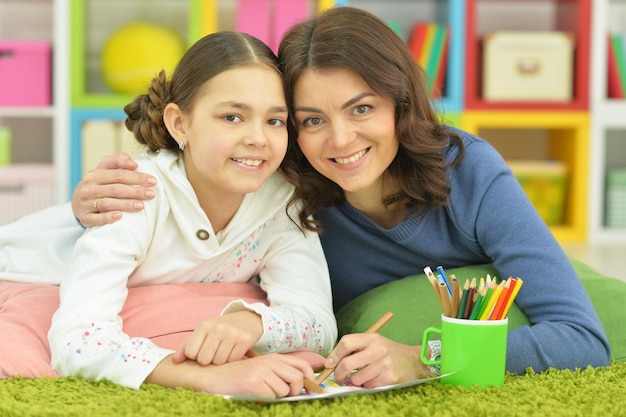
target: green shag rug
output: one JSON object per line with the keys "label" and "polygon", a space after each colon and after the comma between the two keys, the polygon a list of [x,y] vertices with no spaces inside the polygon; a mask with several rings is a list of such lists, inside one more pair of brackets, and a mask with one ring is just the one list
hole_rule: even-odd
{"label": "green shag rug", "polygon": [[585,370],[567,371],[549,370],[540,374],[530,372],[523,376],[508,374],[504,386],[481,389],[456,388],[435,382],[392,391],[322,400],[275,404],[240,402],[181,389],[170,389],[148,384],[138,391],[121,387],[108,382],[91,382],[76,378],[45,378],[35,379],[13,378],[0,380],[0,416],[143,416],[212,416],[274,416],[278,417],[335,416],[340,417],[361,416],[448,416],[452,417],[475,416],[589,416],[612,417],[626,416],[626,361],[603,368],[589,368]]}

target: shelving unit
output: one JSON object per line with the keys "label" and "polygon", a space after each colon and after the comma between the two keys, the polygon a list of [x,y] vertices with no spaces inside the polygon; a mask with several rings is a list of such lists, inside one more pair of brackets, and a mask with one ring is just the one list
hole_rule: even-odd
{"label": "shelving unit", "polygon": [[[564,243],[591,241],[595,243],[626,243],[626,228],[607,227],[605,218],[607,171],[626,167],[626,100],[607,99],[607,62],[606,35],[612,31],[626,32],[626,0],[309,0],[311,13],[334,7],[350,5],[370,11],[399,27],[401,35],[406,41],[414,24],[420,21],[435,21],[451,28],[444,96],[434,101],[444,120],[488,139],[506,158],[555,159],[567,165],[568,187],[563,225],[550,227],[558,240]],[[42,107],[0,107],[0,126],[9,126],[13,134],[13,161],[18,162],[42,162],[52,164],[55,172],[54,203],[68,201],[72,189],[83,175],[81,129],[85,122],[103,120],[123,121],[122,107],[134,97],[109,92],[99,74],[98,55],[104,40],[113,28],[140,17],[173,26],[190,44],[204,34],[224,29],[237,29],[237,0],[0,0],[0,38],[48,39],[53,43],[54,87],[52,105]],[[489,33],[502,30],[563,31],[571,33],[575,40],[572,100],[565,102],[489,102],[482,97],[482,38]]]}
{"label": "shelving unit", "polygon": [[590,212],[588,224],[590,234],[589,240],[594,243],[626,243],[626,228],[608,227],[606,223],[606,205],[607,201],[606,184],[606,177],[609,169],[626,168],[626,100],[614,99],[609,99],[607,92],[607,35],[612,32],[626,32],[626,0],[603,0],[593,2],[591,73],[591,92],[592,136],[590,188],[588,199],[590,203]]}
{"label": "shelving unit", "polygon": [[[33,204],[24,204],[26,210],[41,208],[51,204],[66,201],[68,193],[67,181],[69,169],[68,159],[65,152],[68,141],[67,89],[53,88],[51,92],[51,101],[49,105],[39,106],[24,105],[14,106],[8,105],[0,106],[0,125],[8,128],[11,133],[12,141],[11,163],[21,166],[35,164],[43,169],[50,166],[54,175],[54,180],[50,185],[51,192],[45,189]],[[61,11],[63,0],[0,0],[0,40],[45,41],[51,43],[51,85],[56,86],[67,85],[66,48],[59,46],[66,44],[63,28],[67,19]],[[23,183],[12,192],[4,190],[0,194],[0,205],[9,204],[20,204],[22,198],[18,193],[24,193]],[[17,175],[10,171],[7,175]],[[21,169],[14,172],[25,172]]]}
{"label": "shelving unit", "polygon": [[[153,0],[149,2],[142,0],[71,0],[70,7],[67,11],[70,17],[71,58],[70,63],[71,82],[70,89],[71,104],[69,109],[71,130],[70,151],[71,169],[69,179],[69,188],[73,189],[82,177],[84,171],[93,167],[83,167],[83,124],[91,120],[101,121],[108,120],[114,123],[120,123],[126,118],[122,108],[135,98],[135,94],[125,94],[111,91],[104,82],[100,58],[103,47],[108,37],[117,29],[130,22],[141,21],[170,28],[182,38],[188,47],[205,34],[218,30],[219,7],[215,0]],[[103,143],[102,156],[107,155],[106,151],[111,149],[110,143]],[[101,137],[102,142],[110,142],[116,139]]]}

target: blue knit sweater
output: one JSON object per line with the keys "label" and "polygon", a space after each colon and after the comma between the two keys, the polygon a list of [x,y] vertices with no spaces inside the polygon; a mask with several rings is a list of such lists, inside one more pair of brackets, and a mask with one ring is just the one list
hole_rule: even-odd
{"label": "blue knit sweater", "polygon": [[[465,144],[465,156],[460,164],[448,170],[451,192],[448,206],[421,210],[392,229],[381,228],[347,203],[321,210],[315,216],[322,224],[325,230],[321,237],[330,270],[336,311],[360,294],[388,282],[419,273],[428,265],[442,265],[445,269],[492,262],[501,277],[520,277],[525,282],[515,301],[534,325],[520,327],[508,333],[507,370],[521,375],[530,366],[538,373],[552,366],[558,369],[607,365],[610,361],[610,348],[601,324],[588,296],[567,257],[529,200],[499,153],[488,142],[464,132],[459,132]],[[458,147],[452,144],[446,151],[447,160],[452,161],[458,152]]]}

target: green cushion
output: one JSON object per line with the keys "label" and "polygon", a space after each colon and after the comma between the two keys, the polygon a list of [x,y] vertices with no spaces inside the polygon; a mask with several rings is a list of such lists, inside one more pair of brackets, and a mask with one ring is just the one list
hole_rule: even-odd
{"label": "green cushion", "polygon": [[[423,330],[427,327],[440,325],[441,308],[429,282],[423,274],[419,274],[395,281],[381,286],[361,295],[346,305],[337,314],[340,335],[366,331],[384,312],[391,311],[395,317],[378,332],[395,341],[413,345],[421,344]],[[626,282],[605,276],[583,263],[572,259],[571,261],[590,297],[602,322],[612,349],[612,358],[616,361],[626,361],[626,308],[623,303],[626,298]],[[473,277],[500,276],[491,264],[462,267],[448,270],[448,274],[455,274],[461,282]],[[509,331],[529,323],[528,318],[514,303],[508,314],[509,320]]]}

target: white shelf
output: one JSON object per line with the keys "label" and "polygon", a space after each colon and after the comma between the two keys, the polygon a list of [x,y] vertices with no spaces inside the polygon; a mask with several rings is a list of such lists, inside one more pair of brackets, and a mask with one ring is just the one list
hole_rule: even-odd
{"label": "white shelf", "polygon": [[592,30],[590,86],[591,126],[590,183],[588,229],[589,227],[589,242],[596,244],[626,244],[626,228],[614,228],[606,227],[604,218],[605,214],[606,190],[605,181],[607,170],[619,167],[626,167],[626,100],[612,99],[607,98],[607,37],[610,32],[626,31],[626,0],[593,0],[592,5]]}
{"label": "white shelf", "polygon": [[9,40],[27,40],[48,41],[52,43],[53,98],[51,106],[0,106],[0,125],[6,125],[14,129],[12,146],[14,150],[16,163],[51,163],[54,167],[54,179],[53,204],[61,203],[69,200],[69,98],[69,75],[68,60],[69,38],[68,34],[69,0],[0,0],[0,39]]}

